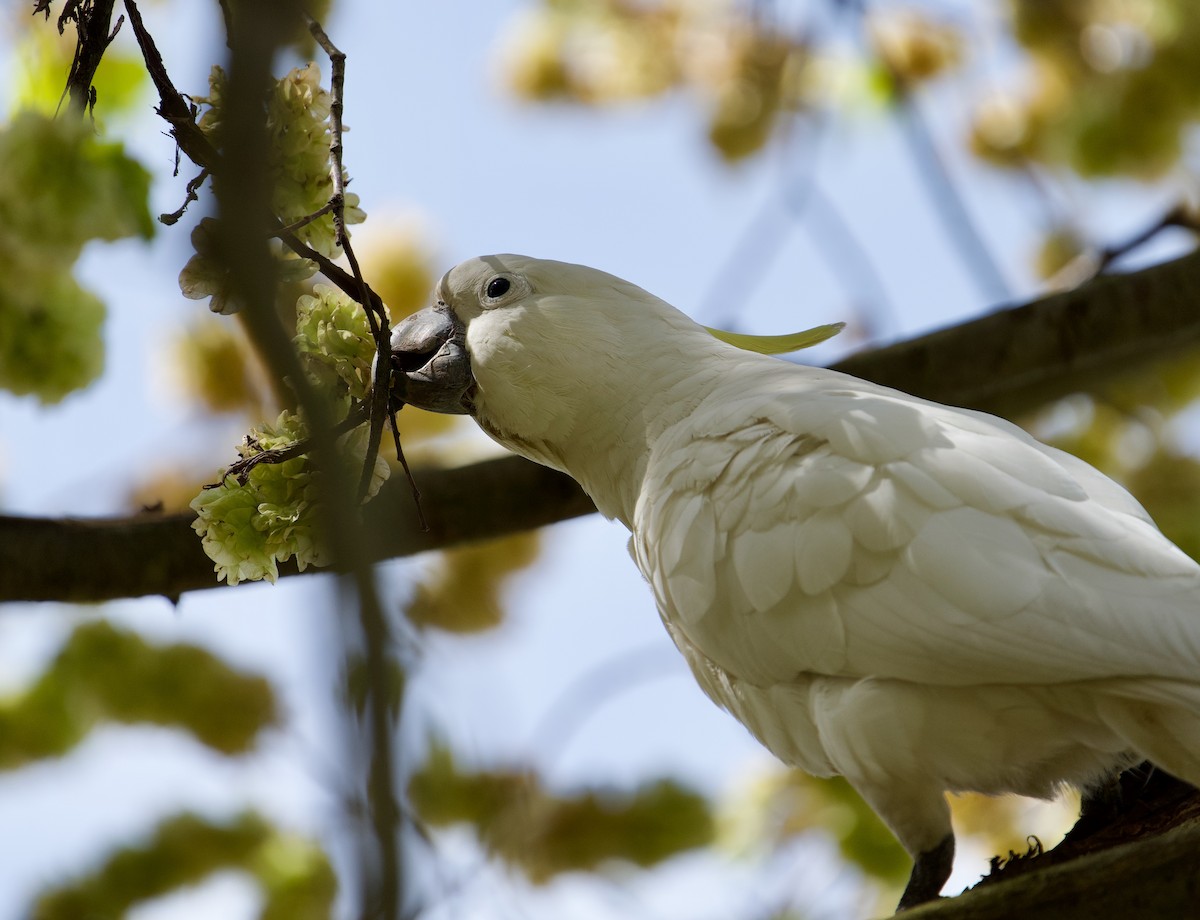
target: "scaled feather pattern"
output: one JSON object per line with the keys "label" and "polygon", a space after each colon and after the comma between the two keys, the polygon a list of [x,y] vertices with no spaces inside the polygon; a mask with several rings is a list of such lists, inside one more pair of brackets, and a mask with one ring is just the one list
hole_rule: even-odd
{"label": "scaled feather pattern", "polygon": [[[651,588],[664,625],[705,692],[781,759],[816,775],[843,775],[875,809],[917,861],[902,907],[936,896],[950,869],[952,840],[946,790],[1051,796],[1065,783],[1089,789],[1141,757],[1194,784],[1200,783],[1200,567],[1165,538],[1132,496],[1097,470],[996,417],[937,404],[825,369],[806,367],[746,351],[718,339],[669,305],[628,282],[586,267],[506,255],[470,260],[451,270],[438,285],[439,310],[449,311],[465,338],[472,382],[459,401],[489,435],[516,452],[574,476],[604,514],[630,527],[632,555]],[[415,352],[405,345],[402,325],[393,346]]]}

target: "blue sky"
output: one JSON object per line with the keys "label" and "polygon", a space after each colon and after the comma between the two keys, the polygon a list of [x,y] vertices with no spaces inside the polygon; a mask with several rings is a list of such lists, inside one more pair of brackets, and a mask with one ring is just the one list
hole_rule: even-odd
{"label": "blue sky", "polygon": [[[731,169],[705,146],[701,105],[683,95],[605,112],[526,106],[507,98],[495,80],[497,36],[522,2],[343,5],[326,30],[348,55],[346,163],[369,218],[363,240],[392,217],[415,214],[432,233],[443,267],[481,253],[505,251],[587,263],[633,280],[705,322],[734,322],[746,332],[782,332],[853,317],[853,303],[877,291],[861,270],[828,264],[803,223],[778,215],[783,242],[767,269],[736,277],[728,302],[713,303],[714,284],[749,224],[772,209],[784,179],[807,157],[805,137]],[[517,579],[507,598],[511,618],[499,632],[475,639],[428,637],[413,689],[410,739],[437,725],[468,755],[538,759],[552,782],[626,783],[670,771],[718,796],[771,762],[742,729],[703,698],[663,634],[651,598],[626,555],[624,531],[595,517],[556,526],[537,565]],[[154,599],[110,605],[100,611],[162,640],[199,641],[274,678],[286,699],[293,726],[246,762],[226,763],[163,731],[124,728],[101,731],[70,757],[0,776],[0,920],[13,919],[29,892],[183,806],[226,814],[249,802],[301,831],[340,836],[319,753],[335,730],[332,663],[322,654],[336,632],[333,587],[321,578],[191,594],[176,608]],[[187,221],[148,244],[129,242],[89,249],[79,271],[110,303],[105,380],[51,409],[0,394],[0,501],[10,512],[88,514],[115,511],[153,455],[230,454],[241,433],[228,424],[201,420],[164,384],[164,353],[172,330],[204,308],[179,296],[175,278],[189,252]],[[963,267],[931,208],[894,123],[867,108],[833,121],[819,141],[812,175],[867,253],[887,295],[885,336],[898,337],[955,321],[992,306]],[[444,841],[451,866],[441,917],[722,917],[771,902],[751,875],[688,856],[651,886],[632,873],[624,885],[567,881],[536,893],[490,869],[476,874],[478,855],[460,835]],[[971,95],[991,75],[973,72],[963,83],[937,89],[921,101],[971,209],[1019,301],[1037,289],[1028,268],[1041,212],[1007,179],[963,159],[958,144]],[[215,4],[146,4],[145,15],[179,87],[202,93],[216,40]],[[80,612],[12,604],[0,614],[0,689],[17,687],[55,647]],[[536,744],[555,702],[582,675],[629,653],[645,678],[596,709],[552,754]],[[805,865],[782,866],[775,883],[813,890],[813,916],[844,917],[856,905],[852,878],[819,891],[837,864],[815,843]],[[253,899],[239,879],[227,877],[207,886],[201,904],[175,899],[139,911],[138,919],[252,916]],[[155,210],[175,210],[187,176],[170,178],[173,149],[147,106],[147,115],[129,128],[130,145],[157,176]],[[1156,207],[1115,185],[1093,206],[1094,226],[1117,237],[1137,227]],[[387,565],[384,577],[398,603],[418,560]],[[820,363],[865,343],[848,336],[812,355]],[[453,883],[455,871],[474,878],[466,887]],[[963,869],[965,883],[985,867]]]}

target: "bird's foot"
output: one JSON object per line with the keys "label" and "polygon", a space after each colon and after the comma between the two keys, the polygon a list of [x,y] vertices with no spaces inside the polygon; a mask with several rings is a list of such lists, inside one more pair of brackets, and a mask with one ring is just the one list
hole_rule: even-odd
{"label": "bird's foot", "polygon": [[917,856],[907,885],[897,907],[898,912],[906,910],[937,898],[951,872],[955,847],[953,834],[949,834],[932,849],[922,852]]}

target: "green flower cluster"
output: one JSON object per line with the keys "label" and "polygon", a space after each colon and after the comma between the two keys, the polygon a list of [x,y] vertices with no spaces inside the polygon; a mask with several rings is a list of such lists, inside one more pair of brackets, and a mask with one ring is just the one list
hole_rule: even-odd
{"label": "green flower cluster", "polygon": [[[300,569],[329,564],[329,551],[321,536],[318,503],[322,495],[321,475],[303,455],[278,463],[261,462],[251,468],[243,483],[228,475],[220,485],[204,490],[190,505],[199,515],[193,525],[219,576],[232,585],[244,580],[277,579],[277,563],[294,556]],[[364,398],[369,387],[374,345],[363,310],[331,287],[317,285],[315,295],[299,299],[295,344],[312,382],[333,400],[344,417],[354,398]],[[308,436],[301,415],[285,410],[273,425],[251,432],[239,454],[245,459],[269,450],[286,448]],[[338,440],[344,460],[350,470],[360,470],[365,462],[369,433],[362,425]],[[385,458],[376,455],[367,498],[373,497],[391,472]]]}
{"label": "green flower cluster", "polygon": [[103,368],[103,345],[100,332],[105,313],[102,302],[76,282],[71,270],[85,243],[93,239],[112,240],[136,234],[148,239],[154,227],[147,205],[150,175],[125,153],[121,144],[100,142],[80,119],[55,119],[24,111],[0,132],[0,386],[18,394],[34,394],[44,402],[55,402],[94,380]]}
{"label": "green flower cluster", "polygon": [[[311,62],[303,68],[297,68],[274,84],[264,104],[270,154],[270,170],[275,179],[270,203],[275,214],[287,225],[318,211],[327,204],[334,191],[330,160],[331,130],[329,120],[332,98],[320,84],[320,70]],[[194,253],[179,276],[181,290],[190,300],[211,297],[210,309],[227,315],[238,311],[241,305],[230,295],[227,272],[218,256],[214,238],[220,227],[215,220],[205,219],[192,234]],[[220,149],[226,76],[221,67],[212,68],[209,95],[195,100],[207,107],[197,124]],[[332,215],[326,214],[294,231],[299,238],[326,257],[337,258],[341,253],[335,237]],[[316,264],[289,252],[276,242],[277,273],[281,281],[301,281],[316,273]],[[366,218],[356,194],[346,192],[343,215],[347,224],[360,223]]]}
{"label": "green flower cluster", "polygon": [[[219,485],[203,490],[190,504],[198,516],[193,523],[207,555],[213,560],[218,577],[233,585],[246,580],[277,580],[277,563],[295,555],[301,571],[310,564],[322,564],[326,558],[317,540],[312,519],[312,504],[316,496],[312,472],[305,458],[299,457],[280,463],[261,463],[251,469],[244,484],[233,478],[225,478]],[[274,425],[251,431],[239,453],[244,458],[272,449],[286,447],[306,435],[299,416],[285,410]]]}
{"label": "green flower cluster", "polygon": [[317,284],[312,295],[302,296],[297,303],[297,334],[294,341],[309,376],[320,388],[338,395],[347,394],[356,399],[364,399],[370,388],[375,347],[366,313],[362,307],[331,286]]}
{"label": "green flower cluster", "polygon": [[[179,274],[179,288],[186,298],[196,300],[211,298],[209,306],[214,313],[230,315],[240,311],[242,304],[233,289],[228,268],[219,254],[218,243],[220,224],[216,219],[205,217],[193,230],[190,237],[194,252]],[[285,251],[277,241],[272,241],[271,245],[276,264],[275,277],[279,283],[301,282],[312,276],[317,270],[316,263]]]}
{"label": "green flower cluster", "polygon": [[[267,101],[267,124],[272,155],[272,165],[277,177],[272,199],[274,210],[286,221],[293,221],[318,210],[328,202],[333,192],[333,178],[330,167],[331,133],[329,119],[332,96],[320,85],[320,69],[312,61],[303,68],[294,69],[276,84]],[[319,252],[332,258],[341,253],[335,239],[332,217],[326,215],[297,231],[298,236]],[[347,224],[361,223],[365,218],[358,195],[347,191],[344,203],[344,216]]]}

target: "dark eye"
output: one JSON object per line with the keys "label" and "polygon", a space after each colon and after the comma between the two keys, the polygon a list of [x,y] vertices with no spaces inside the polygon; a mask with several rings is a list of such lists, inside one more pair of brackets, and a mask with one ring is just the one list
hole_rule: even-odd
{"label": "dark eye", "polygon": [[486,293],[487,297],[493,299],[498,298],[505,294],[511,288],[511,283],[508,278],[500,277],[495,277],[488,282],[486,289]]}

